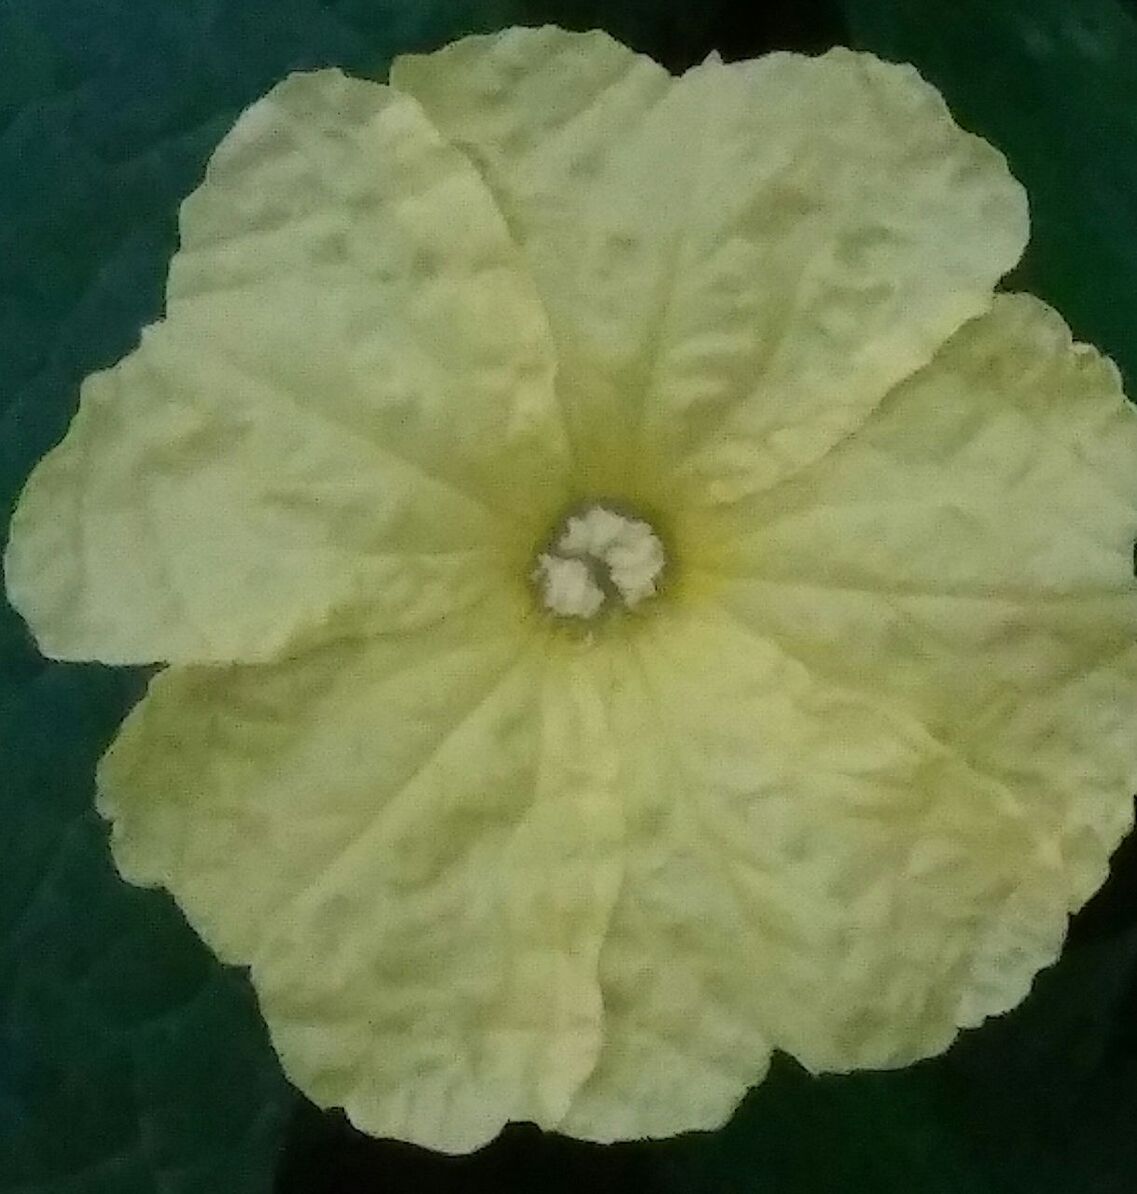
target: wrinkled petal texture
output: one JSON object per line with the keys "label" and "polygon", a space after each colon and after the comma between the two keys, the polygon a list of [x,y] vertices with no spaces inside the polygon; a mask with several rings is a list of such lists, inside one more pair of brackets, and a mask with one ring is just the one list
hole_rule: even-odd
{"label": "wrinkled petal texture", "polygon": [[342,1106],[361,1129],[458,1153],[483,1144],[511,1118],[555,1125],[595,1061],[602,1027],[595,976],[601,940],[618,885],[622,836],[612,745],[589,661],[550,657],[513,633],[486,640],[468,616],[440,630],[328,645],[279,666],[171,669],[158,676],[101,764],[100,810],[114,821],[114,857],[127,879],[174,890],[188,919],[224,960],[249,964],[270,1031],[287,1073],[320,1104]]}
{"label": "wrinkled petal texture", "polygon": [[606,1019],[605,1049],[562,1126],[597,1141],[721,1123],[774,1046],[816,1071],[899,1065],[943,1050],[960,1029],[1015,1006],[1062,947],[1068,917],[1104,880],[1110,854],[1132,825],[1137,773],[1137,601],[1131,563],[1137,524],[1137,418],[1112,363],[1072,338],[1055,312],[1029,296],[1001,295],[821,462],[765,495],[701,515],[698,541],[687,544],[688,598],[630,645],[611,698],[627,804],[628,866],[600,960]]}
{"label": "wrinkled petal texture", "polygon": [[438,128],[481,168],[531,266],[551,321],[558,352],[558,386],[582,466],[576,477],[586,495],[611,491],[651,508],[680,492],[686,509],[766,488],[810,462],[860,422],[891,386],[924,363],[966,319],[987,309],[994,283],[1018,261],[1029,231],[1025,196],[996,150],[955,126],[941,98],[914,70],[839,48],[817,59],[786,53],[730,65],[710,61],[679,78],[599,32],[579,35],[547,27],[465,39],[431,55],[402,57],[392,66],[391,83],[419,100]]}
{"label": "wrinkled petal texture", "polygon": [[[992,293],[1026,243],[1026,200],[998,152],[961,130],[915,71],[847,51],[700,66],[677,79],[607,35],[516,29],[396,61],[388,87],[325,71],[291,77],[241,117],[184,207],[164,319],[122,363],[87,380],[73,428],[28,483],[6,557],[10,591],[49,654],[114,662],[167,661],[102,763],[98,796],[124,877],[167,889],[222,959],[249,966],[277,1051],[296,1085],[368,1131],[454,1152],[475,1148],[517,1118],[601,1142],[720,1126],[780,1048],[814,1071],[902,1065],[945,1049],[960,1029],[1015,1005],[1061,947],[1068,917],[1097,887],[1134,811],[1137,608],[1131,554],[1137,527],[1137,420],[1113,368],[1036,299]],[[580,636],[537,614],[527,578],[534,556],[572,501],[624,501],[655,523],[670,557],[663,595]]]}
{"label": "wrinkled petal texture", "polygon": [[928,367],[897,388],[871,422],[790,487],[707,520],[700,561],[716,600],[818,673],[907,710],[972,766],[1007,789],[1054,836],[1063,856],[1070,909],[1078,908],[1105,878],[1109,855],[1132,824],[1137,757],[1131,714],[1137,699],[1137,612],[1132,555],[1137,526],[1137,412],[1125,398],[1115,366],[1087,345],[1074,345],[1061,317],[1029,295],[999,295],[991,313],[966,326]]}
{"label": "wrinkled petal texture", "polygon": [[260,661],[323,638],[367,628],[383,632],[429,624],[517,571],[533,537],[564,499],[565,437],[552,389],[552,350],[544,314],[494,202],[466,159],[443,142],[414,102],[382,86],[328,71],[292,76],[244,114],[212,158],[204,182],[182,207],[180,250],[171,265],[167,319],[145,331],[137,352],[85,382],[76,419],[62,443],[36,468],[16,512],[5,563],[9,593],[49,656],[116,663]]}
{"label": "wrinkled petal texture", "polygon": [[658,619],[631,647],[620,668],[625,690],[614,699],[618,739],[627,743],[621,789],[627,804],[628,866],[600,961],[606,1021],[605,1050],[566,1118],[566,1130],[597,1141],[719,1125],[762,1071],[771,1046],[780,1047],[815,1071],[898,1065],[938,1052],[952,1040],[985,936],[1029,896],[1033,938],[1018,941],[1036,966],[1052,958],[1066,925],[1054,852],[1025,809],[905,715],[821,678],[715,606],[700,606]]}

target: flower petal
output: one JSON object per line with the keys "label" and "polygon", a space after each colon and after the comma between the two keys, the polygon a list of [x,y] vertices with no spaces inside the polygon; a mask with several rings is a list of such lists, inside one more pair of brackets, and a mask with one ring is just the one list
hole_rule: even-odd
{"label": "flower petal", "polygon": [[703,522],[705,583],[748,625],[779,642],[814,671],[904,709],[983,772],[1014,792],[1063,855],[1069,908],[1079,907],[1105,879],[1109,855],[1132,824],[1137,758],[1131,715],[1137,704],[1137,587],[1133,575],[1133,545],[1137,530],[1137,411],[1126,401],[1114,365],[1088,346],[1072,344],[1068,329],[1054,312],[1030,296],[1003,295],[990,313],[965,327],[931,365],[891,395],[867,426],[794,484]]}
{"label": "flower petal", "polygon": [[[703,848],[691,831],[692,792],[673,770],[669,734],[699,735],[712,711],[692,699],[677,724],[665,721],[665,710],[631,644],[613,638],[608,663],[613,675],[609,698],[613,728],[621,747],[620,789],[626,825],[625,874],[601,953],[599,974],[604,1007],[603,1046],[596,1065],[557,1129],[572,1136],[604,1143],[720,1127],[729,1117],[747,1089],[764,1079],[772,1050],[767,1026],[754,1007],[753,977],[739,959],[745,936],[738,909],[718,886],[719,862],[713,861],[709,875],[702,866]],[[683,685],[679,677],[667,676],[663,687]]]}
{"label": "flower petal", "polygon": [[35,469],[16,514],[6,562],[9,591],[49,656],[116,663],[261,661],[364,625],[379,632],[428,623],[525,568],[532,545],[564,502],[565,438],[552,387],[553,358],[544,314],[494,201],[464,157],[442,142],[414,102],[384,86],[326,71],[292,76],[240,117],[182,211],[182,248],[171,266],[169,314],[122,363],[87,380],[69,435]]}
{"label": "flower petal", "polygon": [[728,66],[712,59],[675,81],[662,68],[600,33],[576,34],[545,27],[467,38],[430,55],[398,58],[391,70],[392,85],[418,98],[436,125],[480,167],[528,257],[551,319],[561,367],[557,379],[579,455],[594,472],[585,480],[595,493],[611,489],[646,504],[684,482],[688,501],[711,504],[766,487],[813,460],[859,423],[891,386],[923,364],[959,325],[988,306],[993,285],[1018,259],[1027,238],[1026,198],[998,152],[955,126],[940,96],[911,69],[839,48],[817,59],[782,53]]}
{"label": "flower petal", "polygon": [[554,1124],[596,1059],[601,1011],[595,975],[600,942],[619,883],[621,824],[612,786],[613,750],[596,687],[584,662],[550,658],[471,619],[426,633],[329,646],[276,666],[167,670],[155,680],[99,769],[100,810],[114,821],[113,850],[124,878],[169,888],[195,928],[225,961],[249,964],[274,1044],[291,1079],[319,1104],[343,1106],[360,1129],[455,1153],[480,1146],[512,1118]]}
{"label": "flower petal", "polygon": [[[631,1134],[659,1135],[722,1123],[750,1084],[761,1078],[770,1045],[785,1049],[814,1071],[899,1065],[940,1051],[954,1038],[975,966],[989,982],[1011,984],[1054,959],[1065,927],[1064,901],[1053,893],[1056,872],[1028,819],[1000,785],[977,773],[908,718],[820,679],[711,605],[701,605],[655,620],[639,639],[623,706],[629,853],[626,876],[600,960],[606,1024],[604,1052],[561,1127],[601,1141]],[[1015,942],[1023,955],[994,967],[988,946],[1011,915],[1031,929]]]}

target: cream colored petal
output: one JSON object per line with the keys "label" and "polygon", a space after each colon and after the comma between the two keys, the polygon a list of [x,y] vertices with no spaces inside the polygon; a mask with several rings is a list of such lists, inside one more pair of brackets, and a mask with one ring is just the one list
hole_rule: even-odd
{"label": "cream colored petal", "polygon": [[181,212],[182,248],[171,264],[168,318],[146,331],[137,350],[114,367],[87,379],[71,431],[34,471],[14,519],[6,566],[10,594],[49,656],[116,663],[260,661],[326,637],[368,627],[381,632],[426,624],[526,570],[533,544],[565,500],[566,443],[552,389],[553,356],[543,311],[493,200],[465,158],[442,141],[414,102],[384,86],[326,71],[292,76],[241,116]]}
{"label": "cream colored petal", "polygon": [[[718,1126],[763,1072],[770,1046],[786,1050],[814,1071],[901,1065],[945,1049],[958,1029],[976,965],[1003,995],[1021,997],[1021,982],[1055,957],[1066,923],[1061,877],[1029,817],[1001,785],[973,769],[906,716],[820,679],[711,604],[657,619],[635,644],[622,706],[629,854],[626,875],[600,962],[606,1029],[601,1059],[561,1128],[598,1140]],[[990,965],[990,941],[1005,935],[1008,917],[1016,922],[1018,956]]]}
{"label": "cream colored petal", "polygon": [[418,98],[438,128],[480,167],[528,258],[550,317],[559,357],[558,389],[566,405],[587,495],[612,491],[646,507],[679,491],[685,504],[712,504],[764,488],[816,458],[861,421],[892,385],[923,364],[962,322],[987,308],[994,283],[1017,261],[1027,238],[1026,199],[997,151],[956,127],[939,95],[911,69],[839,48],[817,59],[782,53],[730,66],[710,60],[678,79],[601,33],[575,34],[549,27],[467,38],[430,55],[400,57],[391,70],[392,85]]}
{"label": "cream colored petal", "polygon": [[596,958],[619,881],[621,822],[613,791],[613,748],[598,690],[585,662],[551,659],[508,636],[487,637],[468,619],[426,632],[321,648],[302,658],[265,667],[168,670],[157,678],[100,767],[100,810],[113,820],[113,856],[127,880],[168,887],[199,934],[228,962],[248,964],[275,1047],[290,1078],[319,1105],[342,1106],[362,1130],[456,1153],[483,1145],[511,1118],[554,1125],[595,1060],[601,1028]]}
{"label": "cream colored petal", "polygon": [[[747,1089],[764,1079],[772,1050],[768,1023],[757,1012],[739,909],[720,882],[722,863],[692,819],[694,791],[674,769],[672,736],[701,743],[711,711],[692,699],[677,722],[665,720],[665,709],[632,644],[614,640],[608,653],[612,725],[621,747],[619,786],[626,820],[625,873],[601,955],[599,974],[604,1008],[603,1047],[596,1066],[558,1127],[562,1133],[603,1143],[716,1128],[726,1122]],[[680,678],[668,675],[663,687],[681,687]],[[654,652],[654,639],[643,650]],[[686,703],[682,690],[674,698]]]}
{"label": "cream colored petal", "polygon": [[1137,529],[1137,415],[1122,393],[1116,368],[1086,345],[1073,345],[1061,319],[1037,299],[1000,295],[992,312],[964,328],[928,368],[894,392],[869,424],[798,482],[704,523],[706,584],[748,625],[777,641],[819,674],[902,707],[977,769],[1011,790],[1060,850],[1066,869],[1068,907],[1080,907],[1106,876],[1109,855],[1132,824],[1137,775],[1137,738],[1131,730],[1137,702],[1137,585],[1133,577],[1133,544]]}

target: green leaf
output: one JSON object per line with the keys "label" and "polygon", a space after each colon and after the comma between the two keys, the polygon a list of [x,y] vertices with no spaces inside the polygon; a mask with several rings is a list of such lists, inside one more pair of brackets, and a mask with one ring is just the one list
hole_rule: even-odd
{"label": "green leaf", "polygon": [[0,819],[5,861],[0,877],[0,1190],[25,1194],[121,1194],[167,1190],[184,1194],[268,1191],[273,1156],[291,1096],[277,1066],[243,977],[224,970],[195,939],[167,898],[123,885],[110,866],[105,828],[91,809],[93,763],[140,686],[138,676],[99,667],[38,666],[6,621],[1,640],[5,659],[23,659],[23,667],[9,669],[0,720]]}

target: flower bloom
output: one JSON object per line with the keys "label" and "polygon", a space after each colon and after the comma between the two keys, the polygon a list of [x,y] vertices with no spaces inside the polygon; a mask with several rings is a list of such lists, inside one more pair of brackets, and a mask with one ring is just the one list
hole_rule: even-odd
{"label": "flower bloom", "polygon": [[50,657],[165,665],[100,765],[99,798],[125,878],[167,888],[221,959],[248,966],[285,1072],[319,1104],[343,1106],[360,1129],[455,1152],[475,1148],[517,1118],[597,1141],[719,1126],[781,1048],[814,1072],[900,1065],[944,1050],[959,1030],[1012,1007],[1060,949],[1068,916],[1099,886],[1132,817],[1137,765],[1137,604],[1130,552],[1137,527],[1137,425],[1113,367],[1031,296],[993,293],[1028,238],[1027,202],[997,151],[962,130],[916,71],[845,50],[698,66],[678,78],[600,33],[516,29],[396,61],[387,86],[328,70],[291,76],[241,116],[184,206],[164,316],[124,361],[87,379],[70,432],[35,470],[16,513],[6,561],[8,590]]}

